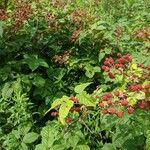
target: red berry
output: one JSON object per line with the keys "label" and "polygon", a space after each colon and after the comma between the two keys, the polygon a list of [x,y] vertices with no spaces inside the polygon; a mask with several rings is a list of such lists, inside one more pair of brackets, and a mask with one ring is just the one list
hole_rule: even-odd
{"label": "red berry", "polygon": [[116,110],[113,108],[109,108],[108,111],[109,114],[115,114]]}
{"label": "red berry", "polygon": [[145,68],[144,64],[139,64],[139,67],[144,68]]}
{"label": "red berry", "polygon": [[108,101],[110,99],[105,95],[103,95],[102,98],[103,101]]}
{"label": "red berry", "polygon": [[117,57],[120,58],[122,57],[122,54],[121,53],[117,53]]}
{"label": "red berry", "polygon": [[112,94],[110,93],[105,93],[105,94],[108,98],[112,98]]}
{"label": "red berry", "polygon": [[116,114],[118,118],[122,118],[123,114],[124,113],[120,111],[116,113]]}
{"label": "red berry", "polygon": [[147,69],[150,70],[150,65],[149,66],[148,64]]}
{"label": "red berry", "polygon": [[128,62],[132,62],[132,56],[129,54],[125,55],[124,57]]}
{"label": "red berry", "polygon": [[150,89],[150,84],[146,84],[148,85],[144,85],[146,86],[144,87],[146,90]]}
{"label": "red berry", "polygon": [[130,86],[129,89],[134,92],[142,89],[142,85],[140,84],[135,84],[137,85]]}
{"label": "red berry", "polygon": [[105,72],[109,72],[110,70],[111,69],[107,66],[103,65],[102,68]]}
{"label": "red berry", "polygon": [[128,107],[127,110],[129,114],[132,114],[134,111],[135,110],[131,107]]}
{"label": "red berry", "polygon": [[104,65],[109,66],[110,66],[110,62],[108,61],[104,61]]}
{"label": "red berry", "polygon": [[119,58],[121,59],[118,59],[118,62],[121,64],[123,64],[127,61],[123,58]]}
{"label": "red berry", "polygon": [[66,120],[67,125],[68,124],[71,124],[73,121],[74,120],[70,117],[69,116]]}
{"label": "red berry", "polygon": [[74,101],[72,102],[77,102],[78,100],[76,97],[72,96],[71,95],[70,100]]}
{"label": "red berry", "polygon": [[122,99],[124,100],[121,100],[121,105],[123,106],[127,106],[128,105],[128,101],[126,99]]}
{"label": "red berry", "polygon": [[139,101],[137,105],[138,105],[139,108],[143,109],[147,107],[147,103],[143,101]]}
{"label": "red berry", "polygon": [[112,101],[110,100],[108,100],[107,103],[108,105],[112,105]]}
{"label": "red berry", "polygon": [[110,70],[109,66],[108,68],[107,66],[104,71],[107,72],[111,71]]}
{"label": "red berry", "polygon": [[111,65],[115,62],[114,61],[112,57],[109,57],[108,60]]}
{"label": "red berry", "polygon": [[113,73],[109,72],[108,75],[110,79],[114,79],[115,77]]}
{"label": "red berry", "polygon": [[100,102],[98,104],[99,107],[104,107],[104,103]]}
{"label": "red berry", "polygon": [[80,112],[81,111],[80,107],[75,107],[75,112]]}
{"label": "red berry", "polygon": [[114,94],[114,95],[118,97],[119,95],[120,97],[120,92],[119,91],[115,91]]}
{"label": "red berry", "polygon": [[107,109],[103,109],[102,112],[103,114],[107,114],[108,112],[108,110]]}
{"label": "red berry", "polygon": [[115,68],[117,69],[123,67],[123,65],[121,64],[115,64]]}

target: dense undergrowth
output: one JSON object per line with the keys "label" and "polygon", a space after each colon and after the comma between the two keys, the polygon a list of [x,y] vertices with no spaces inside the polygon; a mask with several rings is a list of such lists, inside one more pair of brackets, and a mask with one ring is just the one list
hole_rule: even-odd
{"label": "dense undergrowth", "polygon": [[90,150],[150,150],[150,71],[150,0],[144,0],[60,0],[2,0],[0,3],[0,103],[0,149],[5,150]]}

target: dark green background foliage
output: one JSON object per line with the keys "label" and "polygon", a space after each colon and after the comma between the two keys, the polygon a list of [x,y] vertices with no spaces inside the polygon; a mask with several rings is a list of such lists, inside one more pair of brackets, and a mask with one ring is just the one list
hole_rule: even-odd
{"label": "dark green background foliage", "polygon": [[[0,5],[0,86],[0,149],[13,150],[25,150],[29,149],[44,150],[86,150],[90,149],[95,150],[139,150],[144,150],[146,138],[148,143],[147,131],[150,124],[148,116],[150,116],[149,112],[137,112],[136,117],[126,118],[122,121],[119,121],[114,117],[102,118],[97,110],[97,114],[90,112],[84,122],[75,122],[73,125],[64,127],[49,114],[44,113],[50,108],[51,104],[56,98],[60,98],[64,95],[70,96],[75,94],[74,89],[75,86],[82,83],[93,82],[87,89],[88,93],[92,93],[99,84],[110,91],[113,85],[107,86],[108,82],[103,76],[100,69],[101,64],[104,57],[113,55],[119,52],[132,54],[137,62],[148,64],[150,63],[150,53],[149,55],[150,45],[149,29],[150,21],[150,0],[86,0],[62,1],[50,0],[21,1],[1,0]],[[5,15],[7,19],[2,19]],[[140,36],[140,32],[145,35]]]}

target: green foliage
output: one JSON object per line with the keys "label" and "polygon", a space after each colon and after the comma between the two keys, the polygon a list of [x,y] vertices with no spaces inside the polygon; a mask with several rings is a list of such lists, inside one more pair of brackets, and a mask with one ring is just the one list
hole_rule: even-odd
{"label": "green foliage", "polygon": [[[135,150],[139,149],[144,150],[149,148],[149,119],[150,113],[147,111],[137,110],[134,115],[129,116],[127,115],[119,121],[116,117],[103,116],[97,108],[97,103],[104,92],[114,91],[118,89],[123,92],[126,86],[130,81],[124,80],[123,75],[118,75],[115,81],[108,79],[101,69],[103,60],[107,57],[111,56],[115,58],[115,53],[130,53],[134,59],[134,64],[130,67],[129,73],[135,73],[137,76],[142,77],[140,68],[135,64],[139,64],[150,65],[150,55],[149,51],[150,47],[149,40],[150,33],[149,29],[150,15],[150,4],[149,0],[84,0],[69,0],[65,1],[61,0],[24,0],[20,1],[4,0],[0,4],[0,101],[0,149],[13,150],[67,150],[71,149],[76,150],[82,150],[99,149],[97,150],[114,149],[131,150],[131,146]],[[128,100],[131,105],[135,105],[138,99],[144,99],[150,96],[150,94],[128,92],[129,97]],[[58,112],[58,121],[53,115]],[[146,79],[142,86],[149,84]]]}
{"label": "green foliage", "polygon": [[147,133],[146,146],[147,150],[149,150],[150,148],[150,133],[148,129]]}

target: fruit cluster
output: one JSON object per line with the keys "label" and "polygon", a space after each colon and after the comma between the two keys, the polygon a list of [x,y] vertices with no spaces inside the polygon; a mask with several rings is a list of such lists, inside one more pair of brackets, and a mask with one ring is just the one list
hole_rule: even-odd
{"label": "fruit cluster", "polygon": [[[96,91],[96,93],[94,90],[94,97],[92,98],[96,98],[98,102],[97,104],[103,114],[115,115],[119,118],[123,117],[124,113],[131,114],[137,109],[147,110],[146,111],[150,110],[150,66],[145,66],[142,64],[137,64],[132,60],[132,56],[129,54],[123,55],[119,53],[113,58],[117,58],[115,60],[111,57],[106,58],[103,63],[102,68],[104,71],[104,75],[108,76],[108,79],[112,81],[110,82],[117,87],[110,91],[103,94]],[[80,114],[84,111],[80,109],[84,106],[80,104],[78,98],[74,96],[70,96],[69,100],[73,101],[74,105],[73,106],[70,110],[71,113],[76,112]],[[71,124],[75,120],[69,116],[70,117],[66,118],[66,123]],[[51,116],[57,116],[60,115],[56,112],[52,112]],[[120,78],[119,80],[117,79]],[[88,111],[88,106],[87,109]]]}
{"label": "fruit cluster", "polygon": [[4,9],[0,9],[0,20],[5,21],[7,18],[8,17]]}
{"label": "fruit cluster", "polygon": [[16,8],[12,17],[13,19],[13,23],[14,21],[12,28],[14,32],[15,30],[15,32],[19,30],[17,29],[20,29],[25,21],[29,19],[29,18],[32,13],[32,9],[30,4],[29,4],[24,3],[26,4],[22,3],[22,4],[18,3],[18,6]]}
{"label": "fruit cluster", "polygon": [[124,110],[126,109],[129,115],[133,113],[135,109],[141,109],[150,110],[150,66],[145,66],[142,64],[137,65],[132,62],[132,56],[128,54],[127,55],[123,55],[119,53],[117,55],[117,59],[115,60],[111,57],[105,59],[102,68],[106,74],[110,79],[115,81],[115,79],[119,76],[121,76],[121,83],[118,84],[117,88],[112,91],[113,92],[108,92],[102,95],[98,104],[98,106],[102,109],[102,113],[105,114],[115,114],[120,118],[122,118]]}
{"label": "fruit cluster", "polygon": [[118,71],[116,72],[120,71],[119,72],[123,70],[127,70],[126,69],[128,66],[130,62],[131,64],[132,60],[132,56],[129,54],[122,56],[122,54],[120,53],[117,54],[117,59],[116,61],[111,57],[106,58],[103,64],[102,69],[104,72],[108,72],[108,75],[111,79],[115,78],[114,74],[111,72]]}

